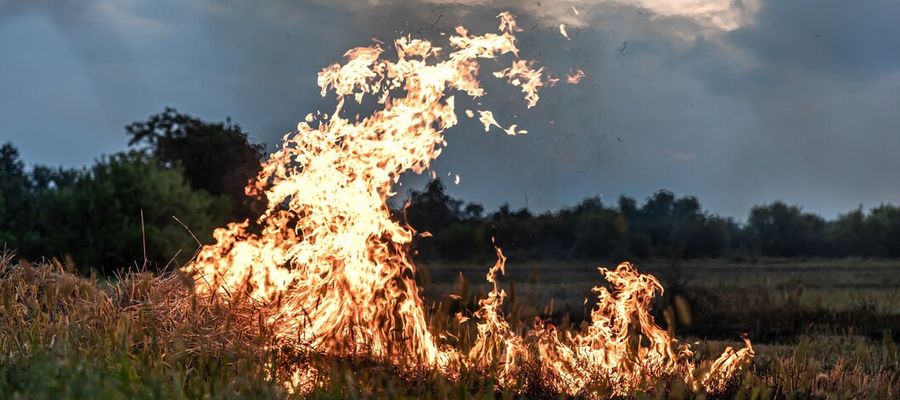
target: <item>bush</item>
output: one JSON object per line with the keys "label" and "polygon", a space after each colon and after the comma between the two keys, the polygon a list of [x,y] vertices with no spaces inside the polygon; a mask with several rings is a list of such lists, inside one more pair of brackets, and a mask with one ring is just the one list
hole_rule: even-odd
{"label": "bush", "polygon": [[[35,259],[45,256],[69,256],[83,273],[93,270],[106,274],[127,266],[144,266],[156,271],[171,262],[176,265],[187,260],[199,246],[191,233],[201,241],[210,241],[211,230],[229,220],[229,201],[223,196],[213,196],[201,190],[194,190],[185,180],[179,168],[162,168],[152,156],[135,152],[116,155],[100,160],[89,170],[51,170],[37,166],[30,174],[11,166],[22,166],[16,157],[8,156],[2,165],[4,175],[15,179],[1,179],[9,188],[4,188],[0,209],[6,215],[14,216],[0,226],[0,237],[8,248],[17,250],[22,258]],[[148,261],[144,263],[144,245]],[[5,155],[13,154],[5,147]],[[190,232],[174,218],[183,222]]]}

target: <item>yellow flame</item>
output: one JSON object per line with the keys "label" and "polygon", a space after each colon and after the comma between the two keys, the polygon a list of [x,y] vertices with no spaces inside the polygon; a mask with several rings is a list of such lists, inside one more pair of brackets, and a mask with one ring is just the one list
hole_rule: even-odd
{"label": "yellow flame", "polygon": [[[493,288],[473,316],[477,321],[477,340],[468,352],[438,343],[447,332],[430,332],[408,245],[416,233],[410,227],[392,220],[387,203],[402,172],[424,173],[446,144],[443,133],[457,123],[453,91],[476,97],[486,94],[478,81],[479,60],[518,54],[515,19],[508,13],[499,14],[499,32],[473,36],[461,26],[450,39],[449,53],[425,40],[401,37],[393,42],[397,60],[388,60],[380,44],[352,49],[345,54],[346,62],[325,67],[317,76],[322,95],[335,92],[337,104],[332,114],[309,114],[263,165],[257,180],[247,187],[248,194],[265,196],[268,205],[253,228],[247,220],[214,231],[215,244],[203,247],[195,261],[184,268],[196,275],[198,293],[213,296],[247,297],[264,304],[269,311],[268,322],[279,339],[310,351],[333,356],[362,355],[388,360],[401,367],[432,366],[449,374],[463,367],[496,369],[502,387],[515,388],[535,382],[569,394],[578,394],[596,379],[607,381],[616,392],[624,395],[647,380],[667,374],[681,374],[688,384],[717,391],[753,353],[750,347],[736,351],[729,349],[703,373],[696,377],[689,347],[676,341],[655,324],[649,313],[651,299],[663,291],[658,281],[626,263],[613,270],[600,270],[613,289],[594,288],[599,300],[590,325],[584,332],[563,332],[547,322],[538,322],[526,336],[515,333],[501,313],[505,292],[498,287],[497,274],[504,272],[505,258],[500,249],[487,277]],[[542,68],[535,69],[532,62],[514,59],[509,67],[493,74],[522,89],[528,108],[538,103]],[[371,96],[380,106],[370,115],[352,121],[342,116],[347,97],[359,103]],[[292,386],[298,390],[311,390],[319,376],[314,371],[295,372]],[[514,125],[503,130],[490,111],[477,111],[486,129],[494,125],[511,135],[525,133]],[[519,372],[528,365],[542,372],[527,383]],[[469,318],[460,314],[456,319],[461,324]]]}

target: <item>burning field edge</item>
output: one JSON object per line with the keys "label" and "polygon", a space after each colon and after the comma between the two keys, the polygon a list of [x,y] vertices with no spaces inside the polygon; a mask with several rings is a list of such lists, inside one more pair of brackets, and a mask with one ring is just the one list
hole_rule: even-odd
{"label": "burning field edge", "polygon": [[[559,394],[537,386],[520,393],[497,388],[497,375],[490,370],[463,371],[455,381],[428,367],[406,372],[386,361],[365,357],[322,357],[281,344],[264,322],[264,308],[246,298],[239,300],[195,296],[191,279],[177,271],[161,277],[143,273],[122,276],[112,282],[77,276],[64,264],[54,261],[48,264],[13,263],[8,254],[0,260],[0,291],[4,300],[0,307],[0,389],[9,398],[214,398],[489,398],[502,397],[559,398]],[[874,342],[848,337],[803,337],[794,345],[757,345],[754,363],[732,378],[725,391],[713,397],[690,391],[679,377],[668,377],[630,396],[636,398],[842,398],[892,399],[900,395],[899,349],[892,341]],[[329,383],[305,394],[291,393],[274,378],[293,374],[298,365],[316,365]],[[717,353],[724,344],[705,343],[702,352]],[[450,322],[454,316],[437,312],[428,318]],[[607,387],[597,386],[595,394],[610,394]]]}

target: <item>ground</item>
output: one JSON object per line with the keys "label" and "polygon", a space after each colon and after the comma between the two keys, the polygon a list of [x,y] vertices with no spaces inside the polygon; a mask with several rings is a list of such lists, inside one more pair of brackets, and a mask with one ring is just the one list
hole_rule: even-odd
{"label": "ground", "polygon": [[[270,378],[295,371],[299,356],[274,344],[252,305],[241,303],[204,303],[188,293],[188,282],[176,276],[161,278],[143,274],[124,276],[109,284],[71,275],[64,264],[27,265],[0,258],[0,392],[7,398],[296,398]],[[723,398],[841,398],[892,399],[900,397],[900,352],[896,344],[900,263],[892,261],[853,260],[825,261],[791,261],[767,260],[753,263],[724,261],[671,262],[657,261],[637,263],[642,271],[657,274],[669,290],[654,304],[659,324],[672,327],[677,338],[695,343],[698,358],[719,353],[726,345],[739,345],[739,333],[748,333],[757,352],[753,365],[739,375]],[[565,326],[578,326],[590,305],[590,288],[600,281],[593,262],[512,263],[502,281],[509,294],[507,308],[511,321],[526,321],[535,314],[545,315]],[[513,394],[495,391],[490,375],[468,374],[456,383],[428,373],[412,377],[372,360],[331,360],[327,371],[333,384],[318,389],[311,397],[328,398],[404,397],[409,398],[488,398]],[[486,265],[426,265],[422,278],[432,319],[457,311],[465,312],[487,287],[482,284]],[[634,396],[641,398],[703,398],[669,381]],[[529,393],[553,398],[553,393]]]}

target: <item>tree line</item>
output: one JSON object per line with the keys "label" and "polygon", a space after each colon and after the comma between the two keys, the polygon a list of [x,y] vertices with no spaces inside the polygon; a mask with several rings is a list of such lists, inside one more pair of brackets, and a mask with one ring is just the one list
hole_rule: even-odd
{"label": "tree line", "polygon": [[536,214],[525,208],[514,210],[506,205],[491,213],[486,213],[481,205],[463,202],[447,195],[442,181],[434,180],[424,190],[411,192],[409,205],[401,214],[412,227],[431,233],[417,238],[414,244],[419,257],[428,260],[464,261],[473,260],[484,262],[494,256],[492,240],[510,257],[521,259],[568,259],[609,260],[661,258],[672,259],[712,258],[803,257],[849,257],[900,258],[900,206],[882,205],[865,212],[862,208],[843,214],[831,221],[780,201],[753,207],[745,223],[704,211],[696,197],[688,196],[678,197],[669,191],[659,190],[640,204],[634,199],[622,196],[615,204],[607,205],[598,197],[587,198],[574,206],[556,211]]}
{"label": "tree line", "polygon": [[[169,109],[126,127],[129,143],[127,151],[100,158],[90,168],[26,167],[16,148],[8,143],[0,146],[0,246],[32,261],[51,256],[69,261],[84,273],[110,274],[123,268],[144,267],[153,270],[174,268],[189,260],[200,244],[210,242],[213,228],[258,215],[263,200],[245,195],[244,186],[257,175],[266,149],[251,141],[240,126],[230,121],[209,122]],[[504,206],[488,214],[482,205],[451,198],[440,180],[434,180],[422,190],[411,192],[407,206],[394,210],[395,216],[421,233],[413,242],[414,257],[427,261],[445,260],[486,262],[494,257],[493,242],[515,259],[575,259],[608,260],[658,258],[781,257],[900,257],[900,208],[892,205],[850,211],[831,221],[780,201],[752,208],[746,222],[705,212],[697,198],[659,191],[641,202],[623,196],[614,204],[606,204],[598,197],[585,199],[576,205],[553,212],[538,213]]]}
{"label": "tree line", "polygon": [[179,266],[192,257],[200,243],[210,243],[212,230],[230,221],[248,218],[259,208],[259,200],[244,196],[245,184],[258,173],[264,154],[263,146],[251,142],[240,126],[231,122],[207,122],[168,108],[146,120],[128,125],[129,147],[126,151],[101,158],[88,168],[54,168],[38,165],[27,169],[16,148],[10,143],[0,145],[0,250],[6,249],[25,259],[57,258],[70,262],[82,272],[108,274],[124,268],[138,267],[153,270]]}

